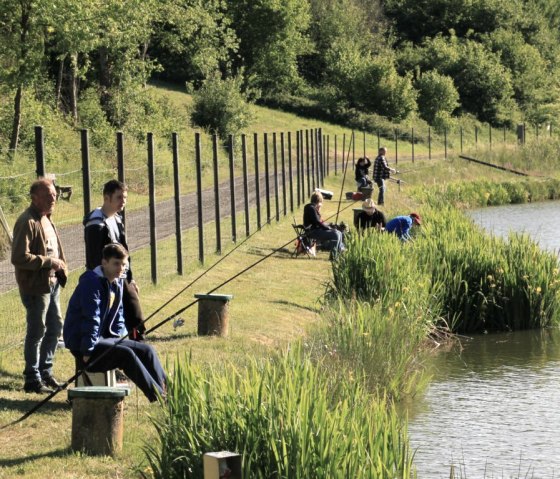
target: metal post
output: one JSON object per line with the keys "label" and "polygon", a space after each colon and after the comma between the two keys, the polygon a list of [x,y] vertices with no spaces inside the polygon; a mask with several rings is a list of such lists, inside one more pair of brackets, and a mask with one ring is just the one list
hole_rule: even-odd
{"label": "metal post", "polygon": [[490,124],[489,126],[489,147],[491,151],[492,148],[492,128]]}
{"label": "metal post", "polygon": [[228,137],[229,161],[230,181],[230,195],[231,219],[232,237],[232,241],[235,243],[237,239],[236,224],[236,205],[235,182],[234,157],[234,146],[233,135],[229,134]]}
{"label": "metal post", "polygon": [[219,173],[218,150],[218,141],[217,134],[213,134],[212,137],[213,165],[214,193],[215,218],[216,240],[216,253],[220,255],[222,251],[221,244],[221,217],[220,204],[219,181]]}
{"label": "metal post", "polygon": [[[116,133],[117,147],[117,164],[118,180],[125,184],[125,176],[124,153],[124,139],[123,132],[120,131]],[[125,230],[126,234],[126,210],[121,211],[121,216]]]}
{"label": "metal post", "polygon": [[464,128],[460,127],[460,148],[461,154],[463,151],[463,129]]}
{"label": "metal post", "polygon": [[301,186],[300,170],[301,172],[300,165],[301,161],[300,152],[300,132],[296,130],[296,179],[297,201],[297,206],[299,207],[301,203],[302,198],[301,193]]}
{"label": "metal post", "polygon": [[270,223],[271,219],[270,191],[269,165],[268,144],[268,137],[267,133],[264,133],[264,144],[265,166],[265,197],[266,203],[267,223]]}
{"label": "metal post", "polygon": [[289,192],[290,212],[293,212],[294,208],[293,182],[293,176],[292,153],[292,147],[291,132],[288,132],[287,140],[288,142],[288,157],[289,179]]}
{"label": "metal post", "polygon": [[311,188],[310,167],[310,160],[309,139],[309,130],[305,130],[305,136],[306,158],[306,163],[307,185],[307,193],[306,197],[309,197],[311,193]]}
{"label": "metal post", "polygon": [[334,160],[335,176],[337,176],[338,172],[338,164],[337,166],[338,161],[337,146],[337,136],[335,133],[334,138]]}
{"label": "metal post", "polygon": [[411,150],[412,158],[412,162],[413,164],[415,160],[414,149],[414,128],[412,128],[411,131]]}
{"label": "metal post", "polygon": [[250,226],[249,203],[248,178],[247,150],[246,139],[246,135],[242,133],[241,137],[242,145],[242,155],[243,177],[244,202],[245,222],[245,230],[247,238],[250,234]]}
{"label": "metal post", "polygon": [[88,214],[91,210],[91,176],[90,169],[89,146],[88,129],[80,129],[81,139],[82,172],[83,182],[83,198],[84,216]]}
{"label": "metal post", "polygon": [[202,195],[201,150],[201,140],[200,133],[195,133],[195,164],[196,172],[197,194],[197,203],[198,225],[199,259],[200,263],[204,264],[204,233],[203,214]]}
{"label": "metal post", "polygon": [[174,187],[175,220],[176,251],[177,259],[177,271],[179,275],[183,275],[182,235],[181,212],[180,180],[179,182],[179,164],[178,141],[178,136],[176,132],[172,132],[172,137],[173,167]]}
{"label": "metal post", "polygon": [[429,156],[429,160],[433,159],[432,158],[431,149],[431,127],[429,127],[428,130],[428,142]]}
{"label": "metal post", "polygon": [[276,132],[273,132],[273,160],[274,182],[275,204],[276,221],[278,222],[280,218],[279,195],[278,169],[277,141]]}
{"label": "metal post", "polygon": [[286,174],[285,147],[284,134],[282,131],[280,136],[281,156],[281,163],[282,169],[281,167],[282,173],[281,171],[282,186],[283,208],[283,215],[285,216],[287,213],[287,205],[286,182]]}
{"label": "metal post", "polygon": [[398,130],[396,129],[394,130],[395,140],[395,165],[399,164],[398,163]]}
{"label": "metal post", "polygon": [[150,131],[147,135],[148,163],[149,200],[149,212],[150,234],[151,271],[152,284],[157,284],[158,275],[157,272],[157,249],[156,245],[157,241],[156,228],[156,216],[155,193],[155,171],[154,150],[153,135]]}
{"label": "metal post", "polygon": [[316,164],[314,152],[314,147],[316,140],[316,130],[311,128],[310,133],[310,147],[311,169],[311,178],[312,190],[316,190],[314,189],[319,186],[317,185],[316,184],[316,173],[315,168]]}
{"label": "metal post", "polygon": [[38,178],[45,177],[46,168],[45,167],[44,137],[43,130],[43,126],[35,126],[34,130],[35,132],[35,145],[36,167],[36,174]]}
{"label": "metal post", "polygon": [[258,134],[254,132],[254,155],[255,177],[255,193],[256,205],[257,225],[257,229],[261,229],[261,222],[260,199],[260,184],[259,165],[258,142]]}

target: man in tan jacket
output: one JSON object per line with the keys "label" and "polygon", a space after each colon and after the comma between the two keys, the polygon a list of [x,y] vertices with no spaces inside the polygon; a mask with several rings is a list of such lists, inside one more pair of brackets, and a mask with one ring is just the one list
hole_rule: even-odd
{"label": "man in tan jacket", "polygon": [[51,392],[59,386],[52,373],[54,355],[62,329],[62,318],[59,299],[60,289],[66,284],[67,276],[66,262],[60,239],[51,218],[56,201],[56,191],[52,182],[47,179],[37,179],[30,187],[31,206],[19,216],[14,227],[11,261],[15,267],[15,274],[22,302],[26,310],[27,330],[24,345],[25,368],[24,373],[25,380],[24,387],[25,392],[43,394]]}

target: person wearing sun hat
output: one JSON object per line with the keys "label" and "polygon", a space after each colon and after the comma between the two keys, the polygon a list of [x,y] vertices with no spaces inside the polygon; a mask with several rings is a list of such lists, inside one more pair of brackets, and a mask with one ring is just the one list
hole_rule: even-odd
{"label": "person wearing sun hat", "polygon": [[387,223],[385,228],[387,232],[396,234],[399,239],[404,242],[408,241],[412,239],[410,234],[411,228],[415,225],[422,225],[422,219],[418,213],[411,213],[407,216],[398,216],[392,219]]}
{"label": "person wearing sun hat", "polygon": [[384,215],[381,211],[377,209],[375,204],[371,198],[364,200],[362,206],[362,210],[359,214],[357,218],[357,228],[362,229],[373,227],[380,231],[384,229],[386,225],[386,219]]}

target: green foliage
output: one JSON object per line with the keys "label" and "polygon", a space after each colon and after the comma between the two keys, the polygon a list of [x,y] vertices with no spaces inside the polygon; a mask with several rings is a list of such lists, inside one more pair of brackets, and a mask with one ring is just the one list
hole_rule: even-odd
{"label": "green foliage", "polygon": [[113,130],[101,106],[99,96],[95,89],[89,88],[82,93],[79,103],[78,109],[80,126],[89,130],[91,135],[90,137],[93,145],[99,147],[106,147],[113,144],[114,136]]}
{"label": "green foliage", "polygon": [[383,400],[373,402],[357,381],[347,380],[333,384],[332,375],[312,363],[297,346],[281,357],[262,362],[251,361],[249,368],[226,374],[211,370],[205,373],[189,362],[177,363],[168,387],[168,396],[163,418],[155,421],[159,442],[147,446],[148,459],[154,478],[202,478],[202,455],[208,451],[231,450],[241,454],[243,477],[261,479],[273,477],[298,478],[352,478],[411,477],[411,456],[408,449],[405,429],[397,418],[396,411]]}
{"label": "green foliage", "polygon": [[191,118],[193,123],[218,135],[224,142],[230,134],[235,135],[250,124],[252,115],[246,95],[240,91],[242,81],[241,77],[222,79],[214,77],[205,81],[202,87],[193,96],[193,104]]}
{"label": "green foliage", "polygon": [[305,0],[230,0],[228,4],[233,20],[232,24],[240,41],[239,52],[241,59],[236,66],[245,68],[252,87],[261,90],[263,97],[271,96],[277,93],[293,93],[303,84],[298,69],[298,58],[312,50],[312,46],[306,33],[310,22],[309,3]]}
{"label": "green foliage", "polygon": [[424,73],[414,84],[415,88],[419,91],[418,100],[418,109],[421,117],[426,120],[429,124],[435,124],[440,122],[444,119],[446,114],[449,115],[459,106],[459,95],[454,85],[452,77],[442,75],[435,71],[429,71]]}

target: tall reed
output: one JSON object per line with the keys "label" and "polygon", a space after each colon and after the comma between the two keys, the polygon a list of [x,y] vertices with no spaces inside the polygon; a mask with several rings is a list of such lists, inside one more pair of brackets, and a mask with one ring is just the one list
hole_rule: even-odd
{"label": "tall reed", "polygon": [[253,361],[247,369],[239,370],[228,368],[228,373],[201,370],[188,362],[177,361],[175,372],[170,382],[163,417],[155,420],[159,443],[147,445],[147,455],[154,478],[202,478],[202,456],[205,452],[229,450],[242,454],[243,478],[349,478],[412,477],[411,460],[405,426],[397,419],[396,412],[383,400],[373,401],[357,380],[334,384],[327,373],[305,356],[300,346],[274,359],[261,362]]}

